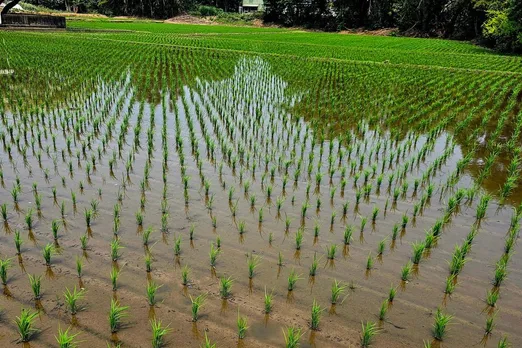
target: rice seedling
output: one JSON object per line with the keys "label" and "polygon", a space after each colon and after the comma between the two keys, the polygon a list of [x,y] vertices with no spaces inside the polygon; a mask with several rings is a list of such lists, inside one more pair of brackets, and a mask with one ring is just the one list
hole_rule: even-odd
{"label": "rice seedling", "polygon": [[264,299],[264,313],[267,314],[271,313],[271,312],[273,308],[273,293],[268,293],[265,286]]}
{"label": "rice seedling", "polygon": [[255,270],[259,265],[260,261],[260,257],[259,256],[250,254],[248,258],[247,259],[248,271],[249,279],[251,279],[253,278],[255,274]]}
{"label": "rice seedling", "polygon": [[152,269],[152,263],[153,259],[151,254],[150,252],[146,252],[144,258],[145,268],[147,273],[150,273]]}
{"label": "rice seedling", "polygon": [[361,347],[362,347],[366,348],[370,346],[372,342],[374,337],[378,332],[379,331],[376,324],[372,322],[368,321],[367,320],[366,325],[363,321],[362,326],[362,330],[360,338]]}
{"label": "rice seedling", "polygon": [[379,310],[379,316],[378,314],[379,320],[384,321],[386,318],[387,312],[389,307],[388,306],[388,299],[385,299],[382,303]]}
{"label": "rice seedling", "polygon": [[366,265],[366,269],[369,270],[373,269],[374,261],[373,257],[371,252],[370,252],[367,258]]}
{"label": "rice seedling", "polygon": [[379,212],[379,208],[376,206],[374,206],[372,212],[372,222],[375,223]]}
{"label": "rice seedling", "polygon": [[394,300],[396,296],[397,292],[397,288],[392,285],[391,285],[390,289],[388,293],[388,302],[392,303]]}
{"label": "rice seedling", "polygon": [[7,285],[7,271],[11,266],[11,259],[0,259],[0,278],[4,286]]}
{"label": "rice seedling", "polygon": [[19,230],[15,230],[14,233],[14,240],[15,246],[17,253],[17,255],[21,255],[21,247],[23,243],[23,241],[20,235],[20,231]]}
{"label": "rice seedling", "polygon": [[210,253],[209,251],[210,265],[211,267],[215,267],[217,259],[217,257],[220,253],[220,249],[215,247],[214,245],[215,244],[211,242],[210,245]]}
{"label": "rice seedling", "polygon": [[138,226],[143,226],[143,219],[144,219],[143,215],[141,211],[138,211],[135,213],[136,223]]}
{"label": "rice seedling", "polygon": [[152,333],[152,347],[155,348],[160,348],[164,346],[164,336],[168,334],[168,333],[172,331],[173,330],[168,327],[170,326],[164,327],[163,326],[161,322],[162,321],[155,319],[153,319],[149,322],[151,323]]}
{"label": "rice seedling", "polygon": [[82,308],[78,306],[77,301],[83,299],[85,291],[83,289],[77,290],[75,286],[72,292],[67,288],[66,289],[63,295],[64,295],[65,300],[65,304],[71,315],[74,315]]}
{"label": "rice seedling", "polygon": [[77,346],[76,339],[76,337],[81,333],[72,334],[68,331],[72,328],[68,328],[64,331],[63,332],[59,326],[58,332],[58,336],[54,336],[60,348],[72,348]]}
{"label": "rice seedling", "polygon": [[27,309],[22,309],[20,316],[16,317],[15,321],[20,338],[19,339],[20,342],[29,342],[32,336],[40,330],[34,327],[34,322],[38,316],[38,312],[32,312]]}
{"label": "rice seedling", "polygon": [[500,348],[507,348],[510,346],[510,342],[509,344],[507,336],[503,336],[499,341],[497,347]]}
{"label": "rice seedling", "polygon": [[321,315],[324,310],[324,309],[320,307],[317,303],[315,299],[314,299],[311,310],[311,314],[310,327],[313,330],[318,330],[320,321]]}
{"label": "rice seedling", "polygon": [[200,310],[203,306],[207,297],[207,294],[201,294],[193,299],[190,295],[191,305],[192,317],[192,321],[195,322],[198,320],[198,314]]}
{"label": "rice seedling", "polygon": [[295,238],[296,250],[300,250],[302,246],[302,242],[304,237],[304,230],[301,228],[299,228],[296,232]]}
{"label": "rice seedling", "polygon": [[114,267],[111,269],[110,276],[112,286],[112,290],[115,291],[117,290],[117,281],[119,277],[120,271],[118,268]]}
{"label": "rice seedling", "polygon": [[189,280],[190,268],[187,266],[189,265],[184,265],[184,266],[181,271],[182,285],[184,285],[185,286],[189,284]]}
{"label": "rice seedling", "polygon": [[454,291],[456,287],[456,275],[452,274],[450,274],[446,279],[445,286],[445,290],[444,292],[449,295],[451,295]]}
{"label": "rice seedling", "polygon": [[230,277],[221,276],[219,284],[220,284],[220,288],[219,289],[220,295],[223,299],[227,299],[231,294],[231,290],[233,282],[233,279]]}
{"label": "rice seedling", "polygon": [[301,329],[293,327],[287,327],[285,332],[283,328],[283,332],[285,343],[285,347],[288,348],[295,348],[299,347],[299,341],[302,335],[301,330]]}
{"label": "rice seedling", "polygon": [[121,246],[118,239],[113,239],[110,244],[111,250],[111,257],[112,261],[117,261],[121,256],[120,250],[124,247],[122,246]]}
{"label": "rice seedling", "polygon": [[401,278],[403,281],[407,281],[410,279],[411,271],[412,273],[413,263],[410,261],[408,261],[406,265],[404,265],[401,269]]}
{"label": "rice seedling", "polygon": [[418,242],[420,243],[415,242],[413,243],[412,244],[412,251],[413,255],[412,256],[412,262],[415,264],[419,264],[420,261],[422,257],[422,255],[425,249],[425,243],[423,242]]}
{"label": "rice seedling", "polygon": [[[174,241],[174,254],[175,256],[179,256],[181,253],[181,246],[182,238],[180,234]],[[220,241],[217,247],[220,248]],[[218,240],[219,242],[219,239]]]}
{"label": "rice seedling", "polygon": [[495,307],[500,294],[498,289],[491,289],[493,290],[488,290],[487,292],[485,301],[487,305],[491,307]]}
{"label": "rice seedling", "polygon": [[88,237],[87,235],[84,235],[80,236],[80,239],[81,249],[85,251],[86,249],[87,251],[88,243]]}
{"label": "rice seedling", "polygon": [[383,238],[379,243],[377,248],[377,252],[379,256],[382,256],[384,252],[385,251],[387,238]]}
{"label": "rice seedling", "polygon": [[32,229],[34,225],[33,216],[33,209],[31,208],[30,207],[26,213],[25,218],[25,222],[28,230],[32,230]]}
{"label": "rice seedling", "polygon": [[299,277],[301,276],[296,273],[295,269],[292,269],[289,274],[288,279],[288,291],[293,291],[298,280],[302,278]]}
{"label": "rice seedling", "polygon": [[33,292],[33,296],[34,300],[40,300],[41,298],[41,276],[31,275],[30,274],[28,275],[31,288]]}
{"label": "rice seedling", "polygon": [[447,331],[447,327],[452,319],[453,317],[454,316],[444,314],[441,310],[440,308],[437,308],[435,315],[433,327],[433,337],[437,340],[442,341]]}
{"label": "rice seedling", "polygon": [[334,279],[331,289],[331,295],[330,300],[332,305],[333,305],[337,304],[341,296],[344,292],[347,286],[342,284],[343,283]]}
{"label": "rice seedling", "polygon": [[238,333],[238,338],[240,339],[244,339],[246,332],[248,328],[247,323],[247,318],[245,317],[240,316],[239,312],[239,308],[238,310],[238,315],[236,323],[237,323]]}
{"label": "rice seedling", "polygon": [[42,254],[46,265],[49,266],[51,265],[51,257],[55,252],[55,248],[53,244],[49,243],[45,245],[42,250]]}
{"label": "rice seedling", "polygon": [[365,227],[367,223],[367,217],[362,217],[361,220],[360,226],[360,230],[361,234],[363,232]]}
{"label": "rice seedling", "polygon": [[281,252],[279,250],[278,257],[277,265],[281,267],[282,265],[283,267],[283,257]]}
{"label": "rice seedling", "polygon": [[343,236],[344,245],[349,245],[351,241],[353,232],[353,228],[351,225],[347,225],[345,228]]}
{"label": "rice seedling", "polygon": [[121,326],[121,320],[127,316],[126,312],[130,308],[127,306],[120,306],[119,302],[116,300],[112,299],[111,302],[108,318],[109,322],[109,326],[112,333],[114,333],[118,332]]}
{"label": "rice seedling", "polygon": [[496,312],[487,318],[486,317],[485,334],[486,336],[491,335],[492,332],[495,326],[496,326],[495,321],[496,316],[498,312],[498,311]]}
{"label": "rice seedling", "polygon": [[7,204],[5,203],[1,205],[0,206],[0,212],[4,223],[5,225],[8,221],[8,211]]}
{"label": "rice seedling", "polygon": [[498,288],[507,277],[507,261],[504,260],[506,259],[503,259],[497,262],[494,274],[493,285]]}
{"label": "rice seedling", "polygon": [[327,254],[327,258],[330,260],[334,260],[336,256],[337,250],[337,246],[336,244],[332,244],[326,248]]}

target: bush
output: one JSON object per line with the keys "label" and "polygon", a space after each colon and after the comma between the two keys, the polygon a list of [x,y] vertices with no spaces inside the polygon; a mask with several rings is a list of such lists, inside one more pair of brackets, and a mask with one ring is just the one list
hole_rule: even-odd
{"label": "bush", "polygon": [[199,6],[198,11],[200,16],[216,16],[224,12],[222,11],[224,10],[211,6],[207,6],[201,5],[203,6]]}

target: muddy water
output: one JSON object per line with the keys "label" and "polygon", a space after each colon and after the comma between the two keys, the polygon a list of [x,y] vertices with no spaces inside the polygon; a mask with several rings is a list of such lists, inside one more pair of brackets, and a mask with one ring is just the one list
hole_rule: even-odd
{"label": "muddy water", "polygon": [[[81,141],[72,149],[73,175],[68,174],[69,157],[63,164],[58,150],[56,172],[52,159],[43,152],[41,167],[50,169],[47,179],[31,149],[28,153],[26,166],[13,144],[11,161],[4,147],[2,154],[3,179],[2,202],[9,206],[9,218],[0,237],[1,258],[14,257],[1,305],[0,346],[15,346],[17,335],[13,320],[23,308],[36,308],[41,312],[35,324],[41,331],[26,346],[35,347],[55,346],[55,332],[71,325],[79,334],[79,347],[102,347],[112,341],[131,347],[149,347],[151,338],[150,318],[157,318],[173,330],[165,337],[170,346],[201,346],[206,334],[218,347],[242,346],[249,347],[283,346],[283,329],[291,325],[302,329],[302,347],[359,347],[361,321],[375,321],[380,329],[372,347],[418,347],[431,339],[432,316],[438,306],[455,317],[441,347],[495,346],[502,335],[507,335],[514,346],[522,346],[520,296],[522,292],[521,255],[514,253],[510,262],[508,280],[501,286],[496,325],[492,335],[484,339],[486,291],[490,289],[495,263],[502,255],[512,210],[511,205],[501,205],[493,198],[452,296],[445,296],[444,288],[454,244],[461,243],[475,222],[476,200],[459,205],[435,247],[424,257],[408,282],[400,282],[400,269],[411,258],[411,243],[424,239],[425,233],[442,215],[451,191],[441,189],[463,155],[458,144],[431,180],[436,190],[422,212],[413,220],[412,209],[426,187],[413,191],[413,184],[454,140],[450,131],[438,134],[423,161],[407,172],[409,187],[394,205],[387,181],[388,176],[429,142],[426,134],[418,134],[418,140],[398,161],[385,165],[383,186],[356,204],[356,193],[363,185],[363,174],[355,184],[354,174],[375,164],[379,175],[385,155],[367,155],[361,167],[356,153],[342,160],[348,184],[342,192],[340,169],[329,180],[327,159],[330,140],[334,145],[333,155],[336,160],[338,139],[325,140],[323,157],[318,145],[311,147],[311,136],[305,141],[303,170],[295,184],[292,175],[297,162],[292,163],[287,185],[283,192],[284,169],[277,168],[272,181],[269,171],[281,158],[291,159],[292,142],[314,132],[310,124],[288,110],[307,96],[304,88],[301,94],[287,92],[288,83],[273,73],[264,61],[238,60],[235,74],[221,81],[201,80],[194,89],[186,87],[180,95],[164,93],[165,117],[169,152],[167,178],[168,230],[161,231],[163,185],[162,168],[162,147],[163,107],[144,102],[139,138],[142,148],[136,150],[129,175],[124,174],[126,160],[132,152],[133,135],[140,112],[139,102],[131,99],[132,87],[126,92],[109,83],[96,92],[98,111],[108,104],[109,115],[118,113],[114,101],[123,97],[123,109],[131,114],[126,141],[112,174],[108,165],[112,152],[118,149],[116,137],[110,140],[90,178],[85,173],[87,162],[102,143],[105,127],[95,139],[86,159],[78,165],[75,155]],[[223,133],[237,155],[237,144],[247,147],[250,141],[258,144],[255,170],[232,169],[218,140],[225,127],[216,129],[209,114],[234,116],[234,137]],[[63,200],[67,209],[50,269],[44,265],[40,248],[52,241],[51,220],[61,218],[60,205]],[[140,209],[141,182],[147,160],[147,130],[154,115],[154,148],[144,209]],[[111,334],[106,317],[112,297],[130,308],[119,333]],[[84,309],[72,318],[64,307],[63,292],[76,286],[85,289]],[[113,237],[113,207],[122,195],[118,238],[124,248],[117,264],[111,261],[109,244]],[[387,134],[368,131],[364,137],[356,136],[352,127],[345,130],[354,134],[353,149],[359,144],[362,154],[386,138]],[[176,140],[176,114],[184,150],[189,199],[185,205]],[[205,293],[209,294],[197,323],[191,321],[190,297]],[[41,302],[33,301],[27,274],[43,274]],[[310,308],[315,299],[324,309],[318,331],[309,330]],[[330,306],[330,290],[334,278],[346,285],[342,303]],[[378,318],[380,306],[392,284],[399,290],[383,321]],[[154,227],[148,249],[142,243],[143,228],[136,226],[135,212],[143,210],[145,227]],[[223,275],[233,277],[232,296],[224,301],[219,295],[219,278]],[[157,292],[158,304],[149,307],[144,292],[150,279],[163,286]],[[198,112],[216,145],[215,158],[209,159]],[[193,123],[202,165],[201,174],[190,144],[189,118]],[[83,215],[93,199],[99,201],[98,215],[89,229]],[[222,249],[214,269],[209,265],[209,248],[219,235]],[[236,325],[238,312],[249,319],[246,338],[238,341]],[[262,259],[252,280],[247,277],[247,254],[257,255]],[[9,193],[18,174],[22,188],[16,210]],[[265,291],[273,293],[273,312],[266,316],[262,310]],[[18,259],[13,241],[15,228],[23,233],[22,255]],[[113,291],[108,274],[115,265],[121,270],[117,291]],[[41,212],[37,214],[31,185],[35,181],[42,196]],[[391,237],[394,224],[400,223],[404,213],[410,218],[394,242]],[[301,276],[292,292],[287,290],[287,277],[293,269]],[[464,173],[455,187],[471,188],[475,177]],[[34,210],[35,227],[28,231],[23,218],[32,206]],[[181,285],[181,267],[189,265],[191,283],[185,287]],[[295,233],[301,225],[305,229],[301,250],[295,250]],[[343,232],[348,224],[354,226],[351,244],[343,246]],[[80,280],[75,274],[76,256],[84,258],[84,273]],[[144,262],[146,248],[153,255],[152,272],[146,272]],[[316,277],[308,277],[314,254],[320,259]],[[273,128],[276,140],[266,148],[260,134],[269,134]],[[300,208],[307,199],[306,185],[310,181],[309,208],[303,219]],[[327,260],[326,248],[334,243],[338,246],[335,260]],[[180,256],[173,255],[174,238],[182,237]],[[311,178],[306,171],[310,151],[315,153]],[[82,252],[79,237],[88,233],[88,249]],[[317,166],[325,174],[319,186],[314,185]],[[11,125],[21,116],[8,110],[7,121]],[[58,133],[57,149],[66,148],[65,137]],[[377,245],[386,237],[384,254],[377,256]],[[370,220],[374,205],[380,209],[375,224]],[[366,265],[370,252],[374,259],[374,267],[368,271]],[[277,214],[276,199],[284,196],[281,212]],[[392,148],[407,148],[407,136]],[[200,177],[211,183],[208,197]],[[76,208],[72,208],[71,191],[77,192]],[[274,188],[270,200],[265,196],[268,185]],[[193,241],[189,240],[190,225],[195,225]],[[349,201],[347,214],[343,217],[342,204]],[[240,221],[247,227],[241,236],[238,231]],[[357,160],[356,169],[352,174],[349,161]],[[369,219],[363,231],[360,226],[363,216]],[[264,158],[273,154],[266,172]],[[228,197],[229,188],[235,187],[232,202]],[[114,132],[120,128],[122,118],[118,116]],[[301,129],[299,138],[294,138],[297,123]],[[314,225],[319,226],[319,236],[314,239]],[[284,219],[292,219],[287,232]],[[246,181],[251,183],[247,194],[244,189]],[[57,186],[56,203],[51,191]],[[295,146],[299,159],[301,142]],[[230,209],[237,202],[235,217]],[[279,252],[284,264],[278,267]],[[261,123],[249,123],[255,116]],[[253,208],[250,201],[253,194],[256,198]],[[206,206],[213,195],[212,208]],[[336,186],[332,199],[329,191]],[[224,164],[221,176],[218,165]],[[337,213],[331,224],[332,211]]]}

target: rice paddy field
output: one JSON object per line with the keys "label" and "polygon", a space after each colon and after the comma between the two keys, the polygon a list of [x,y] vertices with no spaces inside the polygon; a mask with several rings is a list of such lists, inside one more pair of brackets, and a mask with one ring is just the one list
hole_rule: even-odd
{"label": "rice paddy field", "polygon": [[0,301],[0,347],[299,347],[522,347],[522,256],[518,243],[522,213],[522,57],[500,55],[468,43],[438,40],[317,33],[269,28],[181,25],[136,21],[68,21],[68,31],[0,31],[0,216],[0,273],[3,290]]}

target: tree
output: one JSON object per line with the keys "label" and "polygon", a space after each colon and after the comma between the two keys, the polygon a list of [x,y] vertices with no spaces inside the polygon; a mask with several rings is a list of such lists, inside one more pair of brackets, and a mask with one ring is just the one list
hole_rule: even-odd
{"label": "tree", "polygon": [[[13,0],[5,4],[5,6],[1,12],[2,16],[4,14],[7,14],[12,8],[18,4],[21,0]],[[0,0],[0,4],[3,3],[4,0]]]}

